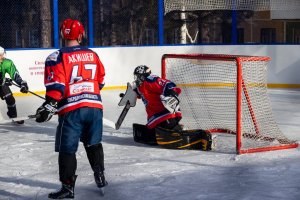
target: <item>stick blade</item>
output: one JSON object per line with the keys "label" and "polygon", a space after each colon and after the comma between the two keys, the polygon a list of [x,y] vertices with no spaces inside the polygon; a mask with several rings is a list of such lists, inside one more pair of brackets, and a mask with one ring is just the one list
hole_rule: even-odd
{"label": "stick blade", "polygon": [[114,129],[116,129],[116,127],[115,123],[107,119],[103,118],[103,124],[110,127]]}
{"label": "stick blade", "polygon": [[128,100],[127,103],[123,110],[122,111],[116,123],[115,124],[115,129],[118,130],[123,122],[131,106],[130,102]]}
{"label": "stick blade", "polygon": [[21,117],[13,118],[4,120],[0,120],[0,124],[13,123],[11,122],[15,123],[19,121],[26,120],[38,117],[35,115],[28,115],[30,116]]}

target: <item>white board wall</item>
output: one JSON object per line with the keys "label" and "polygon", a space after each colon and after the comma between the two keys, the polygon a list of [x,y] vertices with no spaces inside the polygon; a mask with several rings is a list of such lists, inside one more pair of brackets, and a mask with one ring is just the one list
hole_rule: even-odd
{"label": "white board wall", "polygon": [[[247,55],[260,56],[268,56],[272,58],[268,69],[268,83],[285,84],[300,84],[300,58],[299,54],[300,50],[300,45],[208,45],[204,46],[166,46],[144,47],[123,47],[91,48],[97,52],[106,69],[106,87],[117,86],[125,86],[127,82],[133,82],[133,71],[135,67],[142,64],[147,65],[151,68],[153,73],[159,75],[161,74],[161,58],[163,54],[177,53],[179,54],[198,53],[221,54]],[[48,55],[57,49],[39,49],[35,50],[7,50],[7,58],[12,59],[17,67],[23,79],[27,81],[31,91],[44,91],[45,89],[43,82],[44,61]],[[18,88],[13,88],[12,86],[13,91],[18,91]]]}

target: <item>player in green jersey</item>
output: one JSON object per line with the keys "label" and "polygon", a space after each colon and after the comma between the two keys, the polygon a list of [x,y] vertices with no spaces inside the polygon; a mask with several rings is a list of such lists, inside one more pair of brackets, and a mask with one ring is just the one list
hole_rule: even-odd
{"label": "player in green jersey", "polygon": [[[12,60],[6,58],[5,55],[6,54],[5,49],[0,46],[0,97],[1,99],[6,101],[7,106],[8,110],[7,114],[9,118],[16,118],[17,116],[17,111],[16,106],[15,99],[9,87],[10,86],[12,85],[12,81],[16,82],[20,87],[20,91],[23,93],[27,93],[28,91],[28,87],[27,82],[22,79],[17,69]],[[21,124],[25,122],[23,120],[16,122]],[[6,78],[6,75],[9,75],[10,78]]]}

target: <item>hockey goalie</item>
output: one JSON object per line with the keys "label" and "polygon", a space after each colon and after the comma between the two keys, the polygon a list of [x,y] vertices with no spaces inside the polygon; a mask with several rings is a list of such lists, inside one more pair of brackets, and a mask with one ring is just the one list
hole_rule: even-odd
{"label": "hockey goalie", "polygon": [[147,125],[137,124],[133,124],[133,133],[134,141],[150,145],[159,145],[165,148],[172,149],[185,149],[202,150],[207,151],[211,150],[212,139],[211,134],[206,132],[203,130],[183,130],[183,126],[179,123],[182,117],[179,105],[180,102],[178,98],[181,92],[181,90],[176,84],[169,80],[160,78],[159,76],[153,75],[152,76],[150,68],[144,65],[140,65],[134,69],[134,81],[132,84],[128,83],[126,92],[120,94],[121,99],[118,105],[121,106],[125,106],[116,124],[116,129],[119,128],[130,107],[134,107],[137,99],[141,99],[144,103],[147,115]]}

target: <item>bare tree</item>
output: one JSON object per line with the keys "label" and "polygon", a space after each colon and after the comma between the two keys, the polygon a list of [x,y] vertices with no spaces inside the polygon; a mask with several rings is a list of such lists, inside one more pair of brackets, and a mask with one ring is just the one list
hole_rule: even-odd
{"label": "bare tree", "polygon": [[51,11],[50,0],[41,0],[40,3],[40,12],[41,30],[41,46],[45,48],[47,47],[51,47],[52,45],[52,41],[51,36],[52,30],[51,15]]}

